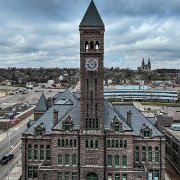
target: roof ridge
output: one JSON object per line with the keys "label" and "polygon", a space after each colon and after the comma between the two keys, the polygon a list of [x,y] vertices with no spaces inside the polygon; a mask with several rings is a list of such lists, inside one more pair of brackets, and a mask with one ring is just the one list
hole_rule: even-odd
{"label": "roof ridge", "polygon": [[57,125],[52,128],[53,129],[55,129],[56,126],[68,115],[68,113],[72,111],[79,103],[78,101],[77,103],[72,106],[59,120],[58,118],[58,124],[55,124]]}

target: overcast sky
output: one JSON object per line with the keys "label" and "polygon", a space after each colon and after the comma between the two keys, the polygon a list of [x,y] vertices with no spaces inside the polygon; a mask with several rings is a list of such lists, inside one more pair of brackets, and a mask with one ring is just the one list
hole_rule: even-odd
{"label": "overcast sky", "polygon": [[[91,0],[0,0],[0,67],[75,67],[79,67],[79,24]],[[146,62],[150,57],[153,69],[160,68],[180,68],[180,0],[94,0],[106,27],[105,38],[105,67],[115,67],[136,69],[141,64],[143,56]]]}

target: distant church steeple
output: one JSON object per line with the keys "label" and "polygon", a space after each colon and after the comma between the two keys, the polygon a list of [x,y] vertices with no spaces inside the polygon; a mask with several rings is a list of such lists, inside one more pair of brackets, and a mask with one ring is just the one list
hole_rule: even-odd
{"label": "distant church steeple", "polygon": [[151,70],[151,62],[149,57],[148,61],[148,65]]}
{"label": "distant church steeple", "polygon": [[144,57],[143,58],[142,63],[142,67],[144,67],[145,66]]}

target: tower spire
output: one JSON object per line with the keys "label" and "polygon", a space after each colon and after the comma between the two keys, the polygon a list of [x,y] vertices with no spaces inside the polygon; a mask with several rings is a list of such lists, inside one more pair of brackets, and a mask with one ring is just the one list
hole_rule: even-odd
{"label": "tower spire", "polygon": [[104,24],[98,11],[93,0],[91,0],[91,1],[87,10],[80,24],[80,27],[104,27]]}

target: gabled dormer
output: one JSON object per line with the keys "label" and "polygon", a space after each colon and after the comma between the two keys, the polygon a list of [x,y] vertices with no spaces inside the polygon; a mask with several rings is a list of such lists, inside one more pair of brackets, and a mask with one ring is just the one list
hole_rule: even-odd
{"label": "gabled dormer", "polygon": [[73,128],[73,122],[71,117],[70,114],[67,118],[62,121],[62,127],[63,131],[67,132],[72,130]]}
{"label": "gabled dormer", "polygon": [[115,133],[119,133],[125,131],[123,129],[122,120],[117,116],[115,116],[112,121],[111,124],[111,130],[115,132]]}
{"label": "gabled dormer", "polygon": [[149,138],[152,137],[152,129],[148,126],[145,124],[143,124],[141,128],[140,135],[141,136],[145,138]]}
{"label": "gabled dormer", "polygon": [[40,124],[34,127],[34,132],[35,136],[40,137],[44,134],[45,134],[45,128],[43,123]]}

